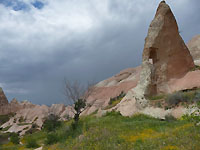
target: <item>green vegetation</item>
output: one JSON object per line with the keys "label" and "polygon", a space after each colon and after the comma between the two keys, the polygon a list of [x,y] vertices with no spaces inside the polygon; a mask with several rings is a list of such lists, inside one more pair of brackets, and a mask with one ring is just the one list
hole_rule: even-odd
{"label": "green vegetation", "polygon": [[165,99],[166,97],[166,95],[162,94],[159,95],[151,96],[148,97],[149,100],[156,100]]}
{"label": "green vegetation", "polygon": [[193,71],[200,70],[200,66],[196,65],[195,66],[195,67],[190,70]]}
{"label": "green vegetation", "polygon": [[2,129],[1,131],[6,131],[12,126],[7,126],[7,127]]}
{"label": "green vegetation", "polygon": [[182,105],[187,106],[195,103],[200,109],[200,89],[196,88],[188,90],[186,90],[175,92],[171,94],[166,95],[164,94],[157,95],[146,97],[150,100],[150,104],[157,107],[168,109],[175,107],[179,105]]}
{"label": "green vegetation", "polygon": [[167,96],[166,101],[166,102],[168,105],[168,106],[172,107],[176,106],[181,103],[184,104],[184,103],[186,104],[190,104],[197,103],[197,105],[200,101],[200,93],[199,89],[197,90],[181,91],[173,93]]}
{"label": "green vegetation", "polygon": [[19,126],[30,125],[32,124],[30,123],[18,123],[17,125]]}
{"label": "green vegetation", "polygon": [[6,115],[0,115],[0,126],[8,121],[9,121],[9,119],[13,116],[15,115],[11,113],[12,114]]}
{"label": "green vegetation", "polygon": [[122,91],[119,95],[120,96],[113,97],[115,98],[110,98],[109,105],[104,109],[109,109],[115,106],[119,103],[120,103],[120,102],[126,94]]}
{"label": "green vegetation", "polygon": [[74,116],[75,125],[76,123],[77,125],[80,118],[80,115],[82,111],[82,108],[83,110],[86,106],[86,100],[85,99],[81,99],[79,98],[74,104],[74,109],[76,112]]}
{"label": "green vegetation", "polygon": [[20,124],[21,122],[25,122],[25,119],[21,116],[19,119]]}
{"label": "green vegetation", "polygon": [[11,133],[10,140],[13,144],[19,144],[20,139],[18,134],[16,133]]}
{"label": "green vegetation", "polygon": [[26,143],[26,147],[29,148],[37,148],[40,146],[37,144],[37,140],[33,137],[29,137],[28,139],[27,137]]}
{"label": "green vegetation", "polygon": [[26,147],[38,147],[45,143],[43,150],[81,150],[85,149],[90,150],[106,150],[110,149],[119,150],[132,150],[130,149],[139,150],[167,150],[171,149],[178,150],[194,150],[200,148],[200,132],[199,134],[200,127],[195,125],[195,123],[187,118],[182,118],[181,120],[177,120],[169,116],[166,121],[159,120],[145,115],[136,115],[132,117],[122,117],[119,113],[115,112],[111,112],[100,118],[96,117],[92,115],[86,117],[82,117],[79,122],[77,128],[73,129],[72,124],[73,120],[65,122],[62,122],[60,126],[56,128],[56,130],[52,132],[49,132],[45,130],[35,132],[31,135],[27,135],[20,140],[25,145],[15,145],[10,143],[2,145],[3,150],[19,150],[24,150],[22,149],[30,150]]}
{"label": "green vegetation", "polygon": [[58,142],[59,140],[59,135],[58,137],[57,133],[48,133],[46,138],[45,143],[47,145],[51,145]]}
{"label": "green vegetation", "polygon": [[61,125],[61,121],[59,121],[59,117],[53,114],[50,114],[45,120],[43,125],[43,129],[49,132],[54,131]]}
{"label": "green vegetation", "polygon": [[[26,130],[26,134],[33,134],[33,133],[38,131],[38,128],[37,130],[38,126],[37,125],[33,123],[31,127],[27,132]],[[24,130],[25,130],[25,129],[24,128]]]}

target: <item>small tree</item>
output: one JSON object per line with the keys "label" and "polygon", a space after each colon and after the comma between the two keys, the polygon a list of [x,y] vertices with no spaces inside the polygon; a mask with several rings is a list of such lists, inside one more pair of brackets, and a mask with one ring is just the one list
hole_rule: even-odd
{"label": "small tree", "polygon": [[49,114],[45,119],[43,126],[43,129],[49,132],[57,130],[55,129],[61,126],[61,122],[59,121],[59,117],[53,114]]}
{"label": "small tree", "polygon": [[67,80],[65,80],[65,86],[64,93],[67,98],[68,102],[72,103],[75,111],[74,118],[75,124],[77,124],[80,118],[80,115],[84,110],[86,106],[86,99],[90,96],[94,89],[95,88],[91,85],[93,84],[88,83],[88,85],[86,86],[81,85],[80,82],[76,81],[75,82],[71,82]]}

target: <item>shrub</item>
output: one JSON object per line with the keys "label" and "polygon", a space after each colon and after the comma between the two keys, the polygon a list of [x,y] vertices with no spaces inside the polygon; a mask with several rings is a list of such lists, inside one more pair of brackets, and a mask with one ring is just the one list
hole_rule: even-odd
{"label": "shrub", "polygon": [[59,117],[53,114],[50,114],[45,120],[43,125],[43,129],[49,132],[57,130],[55,129],[61,126],[61,121],[59,121]]}
{"label": "shrub", "polygon": [[165,121],[170,122],[178,120],[173,116],[171,115],[166,115],[165,117]]}
{"label": "shrub", "polygon": [[186,102],[187,101],[187,97],[182,93],[184,92],[177,92],[172,94],[171,94],[167,96],[166,101],[167,104],[171,106],[176,106],[181,102]]}
{"label": "shrub", "polygon": [[19,119],[20,124],[21,123],[25,121],[25,119],[21,116]]}
{"label": "shrub", "polygon": [[148,99],[151,100],[158,100],[166,98],[165,97],[165,95],[163,94],[159,94],[161,95],[149,96]]}
{"label": "shrub", "polygon": [[105,116],[122,116],[120,112],[118,111],[113,111],[115,110],[108,112],[107,112]]}
{"label": "shrub", "polygon": [[199,102],[200,100],[200,92],[199,91],[195,94],[194,101]]}
{"label": "shrub", "polygon": [[58,135],[55,133],[51,133],[47,134],[47,135],[45,143],[46,145],[50,145],[54,144],[58,142]]}
{"label": "shrub", "polygon": [[195,67],[190,70],[193,71],[200,70],[200,66],[196,65],[195,66]]}
{"label": "shrub", "polygon": [[122,91],[119,95],[113,98],[110,98],[110,100],[108,104],[110,105],[114,105],[112,107],[114,106],[121,101],[126,94]]}
{"label": "shrub", "polygon": [[172,94],[168,95],[166,99],[166,104],[167,102],[168,106],[175,106],[182,102],[187,102],[187,104],[190,103],[188,104],[193,103],[197,103],[197,105],[199,101],[200,103],[200,91],[199,91],[195,89],[195,90],[180,91]]}
{"label": "shrub", "polygon": [[10,137],[10,141],[14,144],[19,144],[20,139],[18,134],[16,133],[12,133]]}
{"label": "shrub", "polygon": [[3,131],[7,131],[11,126],[12,125],[8,126],[5,128],[0,129]]}
{"label": "shrub", "polygon": [[32,126],[28,131],[27,129],[26,134],[32,134],[37,131],[38,131],[37,127],[38,128],[37,124],[33,123],[35,124],[32,124]]}
{"label": "shrub", "polygon": [[199,123],[200,123],[200,118],[199,113],[200,115],[200,110],[198,110],[189,115],[187,114],[183,116],[182,117],[183,120],[186,120],[192,122],[196,125]]}
{"label": "shrub", "polygon": [[29,148],[38,148],[39,146],[37,143],[36,139],[31,137],[28,137],[26,140],[26,147]]}

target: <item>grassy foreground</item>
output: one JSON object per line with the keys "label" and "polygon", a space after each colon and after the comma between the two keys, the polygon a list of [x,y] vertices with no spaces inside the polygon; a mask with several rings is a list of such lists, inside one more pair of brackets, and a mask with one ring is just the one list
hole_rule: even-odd
{"label": "grassy foreground", "polygon": [[[25,147],[27,139],[31,138],[36,140],[39,145],[44,145],[42,150],[200,150],[200,127],[196,126],[192,123],[188,121],[184,120],[173,120],[163,121],[156,119],[143,115],[136,115],[132,117],[123,117],[118,113],[112,112],[103,117],[98,118],[92,115],[82,118],[78,127],[74,130],[70,129],[71,121],[63,122],[62,126],[52,133],[48,133],[44,131],[40,131],[32,134],[33,135],[27,135],[20,141],[25,145],[15,145],[11,143],[8,143],[0,146],[0,149],[5,150],[18,150],[29,149]],[[54,137],[51,145],[44,144],[47,137],[54,135],[57,137]]]}

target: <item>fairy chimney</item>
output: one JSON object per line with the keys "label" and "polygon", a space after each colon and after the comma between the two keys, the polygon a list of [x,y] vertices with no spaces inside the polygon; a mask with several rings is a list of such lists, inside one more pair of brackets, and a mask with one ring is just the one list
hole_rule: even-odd
{"label": "fairy chimney", "polygon": [[170,90],[167,84],[167,82],[171,79],[181,78],[183,76],[194,67],[193,59],[188,49],[180,35],[177,23],[175,18],[169,6],[163,0],[159,5],[155,16],[149,27],[148,34],[146,38],[143,53],[143,69],[147,69],[148,66],[152,73],[141,74],[141,80],[149,78],[150,80],[146,89],[145,95],[154,95],[164,93],[170,93]]}

